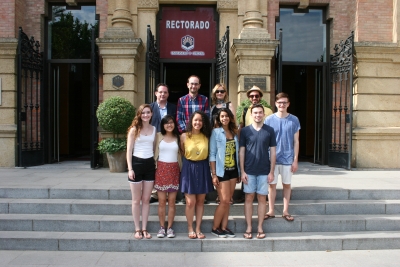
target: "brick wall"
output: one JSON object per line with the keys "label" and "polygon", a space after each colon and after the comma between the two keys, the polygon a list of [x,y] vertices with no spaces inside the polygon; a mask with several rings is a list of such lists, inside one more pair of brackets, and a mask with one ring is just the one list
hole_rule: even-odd
{"label": "brick wall", "polygon": [[100,18],[99,33],[99,38],[103,38],[104,36],[104,32],[106,31],[107,27],[108,6],[108,1],[106,0],[97,0],[96,3],[96,14],[99,14]]}
{"label": "brick wall", "polygon": [[357,10],[358,16],[358,28],[357,32],[358,36],[358,41],[387,42],[392,42],[393,38],[393,0],[358,0],[358,6]]}
{"label": "brick wall", "polygon": [[15,11],[16,5],[15,0],[3,0],[1,1],[0,2],[0,22],[1,20],[0,27],[0,37],[7,37],[9,38],[16,37],[15,20],[15,16],[16,12]]}

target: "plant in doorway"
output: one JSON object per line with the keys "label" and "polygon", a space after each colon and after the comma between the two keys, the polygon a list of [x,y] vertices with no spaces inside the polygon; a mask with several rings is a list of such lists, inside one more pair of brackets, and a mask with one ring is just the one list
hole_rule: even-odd
{"label": "plant in doorway", "polygon": [[[240,123],[240,119],[242,118],[244,110],[249,108],[251,104],[251,102],[249,99],[245,99],[247,100],[242,101],[238,107],[236,111],[236,115],[237,123],[238,125]],[[260,102],[260,104],[272,110],[273,112],[273,108],[263,99],[261,99]]]}
{"label": "plant in doorway", "polygon": [[98,119],[99,125],[104,131],[112,133],[113,138],[106,138],[101,140],[98,145],[98,149],[102,154],[106,153],[110,169],[110,172],[124,172],[127,170],[126,151],[127,140],[126,139],[126,133],[129,126],[130,126],[135,115],[135,108],[127,99],[117,96],[106,99],[100,104],[96,113]]}

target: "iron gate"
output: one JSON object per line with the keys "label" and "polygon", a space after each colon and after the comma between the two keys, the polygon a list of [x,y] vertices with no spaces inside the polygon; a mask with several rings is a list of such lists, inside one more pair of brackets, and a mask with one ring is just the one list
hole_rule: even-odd
{"label": "iron gate", "polygon": [[146,90],[145,97],[145,103],[151,103],[155,101],[155,89],[157,85],[160,81],[160,73],[159,56],[159,52],[157,47],[157,43],[152,33],[149,25],[147,25],[147,43],[146,56],[145,89]]}
{"label": "iron gate", "polygon": [[90,145],[91,167],[93,169],[98,167],[99,161],[99,151],[97,150],[98,144],[98,133],[97,129],[98,123],[96,115],[96,111],[98,106],[98,100],[99,102],[98,95],[98,48],[96,44],[95,45],[96,33],[95,28],[92,28],[91,37],[91,54],[90,77],[90,94],[91,120],[90,133],[91,131],[90,138]]}
{"label": "iron gate", "polygon": [[34,40],[34,36],[29,39],[20,26],[19,31],[17,57],[17,154],[17,166],[24,167],[39,165],[44,164],[43,122],[43,111],[42,107],[43,99],[43,81],[44,65],[43,54],[39,50],[40,46],[39,42]]}
{"label": "iron gate", "polygon": [[352,130],[353,79],[353,68],[354,32],[344,41],[343,40],[338,44],[335,45],[335,54],[330,56],[330,78],[332,89],[332,135],[328,153],[328,165],[342,168],[351,169]]}
{"label": "iron gate", "polygon": [[218,83],[223,83],[229,90],[229,26],[226,26],[226,31],[224,35],[219,41],[218,47],[216,53],[216,71],[215,82]]}

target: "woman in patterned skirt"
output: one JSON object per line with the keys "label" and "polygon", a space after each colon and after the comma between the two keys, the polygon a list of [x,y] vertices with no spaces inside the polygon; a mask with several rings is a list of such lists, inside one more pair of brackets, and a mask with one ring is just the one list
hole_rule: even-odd
{"label": "woman in patterned skirt", "polygon": [[[172,115],[165,115],[161,121],[160,128],[161,132],[157,134],[155,153],[154,157],[157,163],[157,167],[155,175],[155,182],[154,187],[157,191],[159,204],[158,209],[158,214],[161,227],[156,237],[162,238],[166,236],[170,238],[176,237],[172,228],[175,215],[175,202],[179,186],[179,181],[181,162],[180,138],[176,123]],[[165,229],[165,221],[167,194],[168,196],[168,221],[167,232]]]}
{"label": "woman in patterned skirt", "polygon": [[[201,224],[204,211],[204,202],[206,194],[214,190],[212,184],[209,164],[208,159],[208,146],[211,130],[208,117],[202,111],[195,111],[190,117],[187,127],[187,131],[181,135],[181,146],[184,153],[181,175],[181,192],[185,194],[186,204],[185,212],[188,224],[188,235],[191,240],[197,238],[202,239],[206,237],[201,231]],[[196,231],[193,230],[193,222],[195,213],[196,215]]]}

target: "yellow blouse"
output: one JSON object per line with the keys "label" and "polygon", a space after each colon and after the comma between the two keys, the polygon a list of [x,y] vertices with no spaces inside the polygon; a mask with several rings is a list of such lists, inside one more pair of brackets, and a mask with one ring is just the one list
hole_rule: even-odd
{"label": "yellow blouse", "polygon": [[208,155],[208,139],[202,133],[198,134],[192,134],[190,138],[189,138],[188,134],[184,142],[185,152],[184,150],[184,155],[186,159],[194,161],[198,161],[207,159]]}

